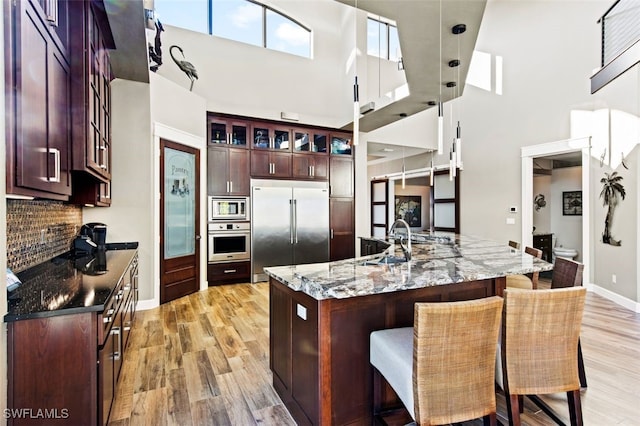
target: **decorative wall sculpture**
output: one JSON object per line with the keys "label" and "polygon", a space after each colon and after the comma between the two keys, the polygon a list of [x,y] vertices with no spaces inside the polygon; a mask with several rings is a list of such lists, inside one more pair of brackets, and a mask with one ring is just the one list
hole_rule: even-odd
{"label": "decorative wall sculpture", "polygon": [[623,185],[620,183],[623,178],[614,171],[610,174],[605,172],[605,177],[601,178],[600,182],[603,186],[600,196],[603,200],[603,206],[608,206],[607,214],[605,220],[605,228],[602,237],[602,243],[609,244],[615,246],[621,246],[621,240],[616,240],[612,237],[610,232],[614,211],[620,200],[624,200],[626,193]]}

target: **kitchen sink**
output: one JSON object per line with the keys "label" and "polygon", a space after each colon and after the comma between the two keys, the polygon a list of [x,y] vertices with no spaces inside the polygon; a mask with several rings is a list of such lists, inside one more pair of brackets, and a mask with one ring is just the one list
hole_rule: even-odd
{"label": "kitchen sink", "polygon": [[376,259],[370,259],[366,261],[363,262],[363,265],[366,266],[378,265],[391,264],[405,263],[406,261],[407,260],[403,257],[391,256],[386,256]]}

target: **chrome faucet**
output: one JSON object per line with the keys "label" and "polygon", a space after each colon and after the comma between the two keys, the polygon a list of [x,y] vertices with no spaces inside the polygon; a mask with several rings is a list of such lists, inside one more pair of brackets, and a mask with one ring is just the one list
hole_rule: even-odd
{"label": "chrome faucet", "polygon": [[[409,224],[405,220],[401,219],[397,219],[390,227],[388,236],[394,238],[399,238],[401,247],[403,251],[406,261],[411,261],[411,232]],[[406,247],[403,243],[404,235],[396,236],[395,229],[398,224],[404,225],[407,230],[406,238],[407,240],[407,244]]]}

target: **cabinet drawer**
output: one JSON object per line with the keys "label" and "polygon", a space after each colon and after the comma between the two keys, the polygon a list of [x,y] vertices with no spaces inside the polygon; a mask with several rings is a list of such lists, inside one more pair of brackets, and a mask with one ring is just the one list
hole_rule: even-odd
{"label": "cabinet drawer", "polygon": [[207,274],[207,278],[210,286],[225,283],[244,281],[248,281],[250,277],[250,264],[249,260],[244,262],[214,263],[208,264]]}

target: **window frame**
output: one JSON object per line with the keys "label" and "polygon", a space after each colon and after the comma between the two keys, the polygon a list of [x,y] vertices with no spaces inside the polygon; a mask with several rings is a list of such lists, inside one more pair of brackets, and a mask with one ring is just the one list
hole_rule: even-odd
{"label": "window frame", "polygon": [[[385,42],[385,50],[383,55],[382,52],[378,52],[378,55],[374,55],[369,52],[369,47],[367,44],[367,54],[371,56],[377,57],[391,61],[399,61],[402,57],[400,54],[397,59],[391,59],[391,38],[390,34],[391,34],[390,28],[392,27],[396,29],[396,33],[398,32],[398,28],[396,24],[392,22],[381,17],[369,16],[367,18],[367,32],[369,27],[369,21],[373,21],[377,24],[379,29],[381,24],[384,25],[384,35],[379,32],[378,39],[379,41],[381,37],[384,37]],[[397,43],[400,48],[399,37]]]}

